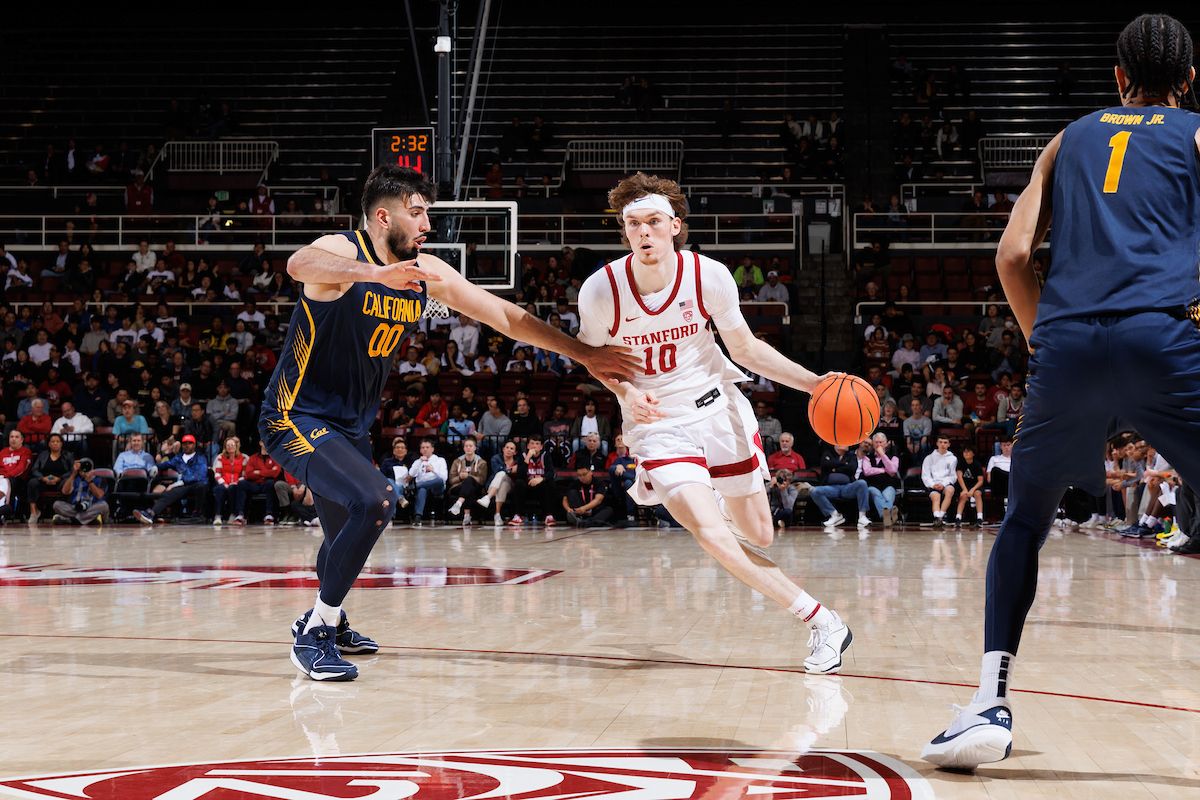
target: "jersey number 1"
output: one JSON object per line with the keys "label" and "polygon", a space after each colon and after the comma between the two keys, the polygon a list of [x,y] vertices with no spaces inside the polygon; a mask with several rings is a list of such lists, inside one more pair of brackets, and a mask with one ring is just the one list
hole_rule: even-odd
{"label": "jersey number 1", "polygon": [[1116,193],[1118,189],[1124,160],[1131,135],[1131,131],[1120,131],[1111,137],[1108,144],[1112,151],[1110,157],[1104,183],[1103,192],[1107,194]]}

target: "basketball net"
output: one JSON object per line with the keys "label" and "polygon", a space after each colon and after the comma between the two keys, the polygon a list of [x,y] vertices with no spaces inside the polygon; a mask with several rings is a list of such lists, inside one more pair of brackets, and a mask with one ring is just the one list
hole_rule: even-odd
{"label": "basketball net", "polygon": [[449,307],[439,301],[428,296],[427,293],[425,305],[422,316],[424,318],[431,318],[436,317],[443,318],[447,318],[451,315],[451,311]]}

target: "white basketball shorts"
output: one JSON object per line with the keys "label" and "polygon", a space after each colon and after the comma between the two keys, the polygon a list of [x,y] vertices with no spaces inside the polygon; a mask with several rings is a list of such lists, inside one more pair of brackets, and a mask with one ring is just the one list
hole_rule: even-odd
{"label": "white basketball shorts", "polygon": [[769,476],[756,418],[748,400],[734,386],[726,385],[727,405],[722,412],[682,425],[671,425],[669,420],[630,428],[625,435],[626,444],[638,459],[637,479],[630,492],[636,503],[652,506],[662,503],[676,491],[689,484],[707,485],[727,497],[747,496],[764,490],[764,482]]}

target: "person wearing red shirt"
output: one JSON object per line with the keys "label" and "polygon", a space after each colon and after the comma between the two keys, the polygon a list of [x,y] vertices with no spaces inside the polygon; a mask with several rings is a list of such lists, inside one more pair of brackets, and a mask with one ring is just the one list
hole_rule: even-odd
{"label": "person wearing red shirt", "polygon": [[415,427],[423,427],[438,428],[449,418],[449,412],[447,404],[442,398],[440,392],[435,390],[430,393],[429,400],[419,409],[415,419]]}
{"label": "person wearing red shirt", "polygon": [[996,420],[998,404],[995,398],[988,390],[988,383],[981,380],[974,383],[974,394],[963,396],[964,421],[969,420],[968,428],[971,432],[978,428],[994,424]]}
{"label": "person wearing red shirt", "polygon": [[18,499],[25,494],[25,481],[31,470],[33,454],[24,444],[24,435],[18,430],[14,430],[9,433],[8,446],[0,451],[0,520],[7,519],[16,513]]}
{"label": "person wearing red shirt", "polygon": [[214,506],[214,525],[220,526],[225,497],[228,493],[232,513],[229,516],[229,523],[239,525],[245,525],[244,510],[244,496],[241,489],[240,482],[248,461],[240,449],[240,439],[236,436],[230,436],[225,440],[221,453],[213,460],[213,470],[215,481],[213,488]]}
{"label": "person wearing red shirt", "polygon": [[32,443],[43,442],[50,432],[53,421],[46,411],[46,402],[40,398],[32,400],[30,413],[20,419],[17,426],[17,430]]}
{"label": "person wearing red shirt", "polygon": [[266,499],[266,513],[263,524],[272,525],[276,523],[277,501],[275,485],[283,473],[281,466],[268,454],[265,443],[260,441],[260,451],[249,458],[239,484],[244,504],[246,498],[262,494]]}
{"label": "person wearing red shirt", "polygon": [[788,432],[783,432],[779,439],[780,449],[768,456],[768,467],[773,474],[782,469],[789,470],[792,474],[793,479],[795,479],[795,473],[806,468],[806,464],[802,456],[792,449],[794,444],[794,436]]}

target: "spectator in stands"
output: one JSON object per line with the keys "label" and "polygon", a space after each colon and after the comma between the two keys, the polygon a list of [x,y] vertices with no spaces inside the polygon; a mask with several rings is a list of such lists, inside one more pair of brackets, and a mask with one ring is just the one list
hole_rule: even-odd
{"label": "spectator in stands", "polygon": [[958,458],[949,450],[950,440],[945,436],[939,435],[936,440],[936,449],[928,454],[922,462],[922,482],[929,491],[935,527],[944,527],[946,513],[950,508],[954,497],[957,474]]}
{"label": "spectator in stands", "polygon": [[113,436],[120,437],[133,433],[148,434],[152,433],[144,417],[138,411],[136,403],[131,399],[126,399],[121,402],[121,415],[113,420]]}
{"label": "spectator in stands", "polygon": [[143,434],[130,434],[127,440],[126,448],[118,454],[113,467],[114,474],[120,479],[130,470],[144,470],[147,474],[147,478],[152,479],[157,475],[158,467],[153,457],[145,449],[145,440]]}
{"label": "spectator in stands", "polygon": [[936,361],[940,361],[946,359],[947,347],[941,340],[939,333],[935,330],[930,329],[926,335],[926,342],[921,348],[919,354],[919,361],[921,365],[929,365],[931,357]]}
{"label": "spectator in stands", "polygon": [[998,409],[997,403],[988,389],[987,381],[977,380],[974,384],[974,392],[962,399],[964,417],[969,434],[973,435],[976,430],[996,426]]}
{"label": "spectator in stands", "polygon": [[986,467],[986,481],[992,493],[993,498],[1001,503],[1003,510],[1007,510],[1009,475],[1011,468],[1011,460],[1012,442],[1008,439],[1000,441],[1000,455],[994,455],[990,458]]}
{"label": "spectator in stands", "polygon": [[402,382],[409,387],[415,385],[423,387],[429,372],[420,360],[422,353],[422,348],[410,344],[405,355],[405,360],[401,361],[397,370]]}
{"label": "spectator in stands", "polygon": [[506,363],[505,372],[533,372],[533,365],[527,356],[527,352],[525,348],[521,346],[516,346],[513,351],[513,357]]}
{"label": "spectator in stands", "polygon": [[480,334],[479,323],[465,314],[458,313],[459,326],[452,327],[449,338],[456,343],[465,360],[473,360],[478,353]]}
{"label": "spectator in stands", "polygon": [[410,481],[409,470],[412,460],[409,456],[406,440],[403,436],[395,436],[392,440],[392,453],[380,463],[380,470],[384,477],[395,484],[399,498],[398,504],[402,509],[408,505],[407,495]]}
{"label": "spectator in stands", "polygon": [[776,526],[782,530],[793,523],[794,511],[799,494],[799,489],[794,483],[792,473],[786,469],[780,469],[772,474],[772,479],[768,485],[768,498],[772,519]]}
{"label": "spectator in stands", "polygon": [[572,441],[571,432],[573,421],[566,416],[566,406],[561,403],[556,403],[553,409],[551,418],[543,423],[542,430],[545,446],[553,451],[556,459],[556,463],[566,463],[572,452],[571,445]]}
{"label": "spectator in stands", "polygon": [[76,408],[72,402],[64,401],[60,408],[60,417],[54,421],[51,429],[52,433],[59,434],[73,443],[80,441],[84,437],[94,432],[94,426],[91,419],[77,412]]}
{"label": "spectator in stands", "polygon": [[56,252],[50,262],[41,272],[39,278],[63,278],[74,262],[74,256],[70,250],[70,243],[65,239],[59,241]]}
{"label": "spectator in stands", "polygon": [[449,419],[449,409],[439,390],[435,389],[430,392],[428,401],[421,406],[416,415],[414,422],[417,427],[438,428]]}
{"label": "spectator in stands", "polygon": [[533,411],[527,398],[521,397],[516,400],[515,410],[511,418],[511,426],[510,435],[519,445],[534,435],[542,436],[542,422]]}
{"label": "spectator in stands", "polygon": [[827,450],[822,456],[821,471],[822,485],[811,487],[810,497],[825,517],[824,526],[830,528],[843,524],[846,520],[835,508],[832,501],[853,499],[857,502],[859,527],[867,527],[870,523],[867,513],[869,496],[867,483],[858,477],[861,471],[856,453],[845,447],[839,446]]}
{"label": "spectator in stands", "polygon": [[98,375],[89,372],[84,375],[83,388],[75,394],[75,403],[80,412],[92,421],[93,425],[99,424],[108,425],[106,410],[109,401],[107,392],[102,386]]}
{"label": "spectator in stands", "polygon": [[956,484],[959,497],[954,523],[961,526],[964,521],[964,510],[969,500],[975,510],[975,526],[981,525],[984,518],[984,486],[986,475],[977,461],[974,447],[967,443],[962,449],[962,456],[957,460],[956,475]]}
{"label": "spectator in stands", "polygon": [[159,442],[164,442],[178,434],[179,419],[171,414],[170,409],[165,400],[157,400],[154,404],[154,411],[147,421],[155,440]]}
{"label": "spectator in stands", "polygon": [[173,416],[179,419],[182,419],[189,416],[191,412],[191,407],[194,402],[192,395],[192,387],[190,383],[185,381],[179,384],[177,397],[171,403],[170,409]]}
{"label": "spectator in stands", "polygon": [[963,400],[957,396],[953,386],[947,384],[942,387],[940,396],[934,401],[931,419],[934,425],[935,431],[947,427],[960,427],[963,421]]}
{"label": "spectator in stands", "polygon": [[624,524],[633,524],[636,520],[637,507],[628,493],[636,479],[637,459],[630,454],[621,434],[615,436],[614,449],[606,461],[609,480],[609,487],[617,514],[624,520]]}
{"label": "spectator in stands", "polygon": [[73,458],[72,454],[64,449],[64,441],[61,435],[53,433],[46,440],[47,447],[32,463],[27,490],[31,522],[36,522],[44,507],[38,504],[42,497],[43,493],[60,494],[63,487],[63,479],[72,472]]}
{"label": "spectator in stands", "polygon": [[862,349],[865,362],[868,366],[876,366],[881,367],[889,364],[892,353],[891,346],[887,339],[887,331],[880,326],[875,328],[870,337],[865,342]]}
{"label": "spectator in stands", "polygon": [[26,441],[32,445],[39,446],[44,442],[52,427],[52,420],[46,412],[46,401],[38,397],[31,402],[29,414],[19,419],[17,428],[24,436]]}
{"label": "spectator in stands", "polygon": [[1023,410],[1024,400],[1024,388],[1019,384],[1012,384],[1006,397],[1001,398],[997,406],[996,422],[1002,429],[1007,437],[1014,436],[1016,425]]}
{"label": "spectator in stands", "polygon": [[[254,195],[250,199],[248,207],[249,214],[266,218],[276,214],[276,209],[274,201],[265,185],[259,184]],[[260,225],[260,227],[270,227],[269,221],[264,225]]]}
{"label": "spectator in stands", "polygon": [[898,415],[898,402],[893,399],[886,399],[881,404],[881,412],[876,430],[883,433],[893,443],[895,447],[899,448],[904,444],[903,421]]}
{"label": "spectator in stands", "polygon": [[101,343],[108,341],[108,333],[103,330],[102,325],[103,320],[98,316],[93,316],[89,322],[90,330],[85,333],[79,346],[79,350],[82,355],[90,357],[97,352]]}
{"label": "spectator in stands", "polygon": [[526,476],[526,467],[524,459],[518,456],[516,442],[506,441],[499,452],[492,456],[490,466],[491,477],[486,494],[476,501],[486,510],[494,500],[496,504],[494,518],[494,524],[498,526],[503,524],[502,510],[509,496],[515,491],[519,483],[523,483]]}
{"label": "spectator in stands", "polygon": [[319,527],[313,495],[306,485],[284,470],[281,480],[275,482],[275,489],[277,512],[280,518],[280,524],[293,525],[298,522],[306,527]]}
{"label": "spectator in stands", "polygon": [[223,380],[217,384],[216,397],[208,401],[205,408],[208,418],[214,427],[218,437],[217,441],[222,441],[236,432],[236,424],[239,406],[238,401],[231,396],[229,383]]}
{"label": "spectator in stands", "polygon": [[496,364],[493,358],[487,352],[481,352],[476,355],[472,368],[473,372],[489,374],[495,374],[497,370]]}
{"label": "spectator in stands", "polygon": [[476,435],[476,427],[474,422],[466,416],[460,404],[456,403],[451,408],[450,417],[442,428],[446,441],[451,444],[455,444],[461,442],[468,437],[473,439]]}
{"label": "spectator in stands", "polygon": [[18,260],[18,267],[14,270],[10,270],[7,274],[5,282],[5,289],[13,289],[32,288],[33,282],[33,278],[29,271],[29,266],[27,261],[23,258]]}
{"label": "spectator in stands", "polygon": [[782,430],[782,425],[778,419],[774,418],[764,400],[755,402],[754,409],[758,422],[758,428],[766,452],[771,453],[778,445]]}
{"label": "spectator in stands", "polygon": [[893,370],[893,375],[899,375],[904,365],[909,365],[911,369],[917,369],[920,365],[920,354],[915,348],[915,339],[911,333],[906,333],[901,336],[901,346],[892,354],[891,363]]}
{"label": "spectator in stands", "polygon": [[132,513],[141,524],[153,525],[156,520],[161,519],[164,512],[176,503],[186,501],[190,515],[194,517],[202,515],[204,502],[208,492],[209,473],[207,458],[198,450],[196,436],[185,434],[178,445],[179,450],[168,457],[161,457],[158,462],[161,481],[164,471],[172,471],[177,476],[168,483],[159,483],[153,490],[157,497],[149,511],[138,509]]}
{"label": "spectator in stands", "polygon": [[582,463],[588,463],[594,471],[604,471],[606,459],[601,447],[601,441],[599,435],[595,433],[590,433],[583,438],[583,447],[575,452],[572,457],[572,468],[576,468]]}
{"label": "spectator in stands", "polygon": [[[553,513],[559,505],[555,483],[555,466],[552,456],[543,448],[543,438],[539,432],[531,435],[526,443],[525,461],[525,481],[523,486],[518,483],[518,488],[527,508],[533,509],[530,521],[536,525],[540,517],[545,516],[545,525],[555,525]],[[524,523],[518,512],[509,522],[518,525]]]}
{"label": "spectator in stands", "polygon": [[488,483],[488,465],[485,459],[477,454],[477,443],[473,436],[462,439],[462,454],[454,460],[449,469],[448,490],[450,496],[456,498],[449,510],[450,514],[456,516],[462,513],[462,525],[471,525],[471,508],[479,499]]}
{"label": "spectator in stands", "polygon": [[135,265],[137,272],[144,275],[148,273],[156,267],[158,260],[158,256],[150,247],[148,240],[142,238],[139,242],[137,251],[133,253],[130,259]]}
{"label": "spectator in stands", "polygon": [[959,149],[959,131],[952,121],[944,120],[938,130],[935,139],[935,144],[939,160],[946,160],[956,157]]}
{"label": "spectator in stands", "polygon": [[51,344],[49,340],[49,332],[44,328],[36,332],[36,342],[28,347],[30,359],[35,365],[40,366],[49,359]]}
{"label": "spectator in stands", "polygon": [[85,525],[108,516],[109,507],[106,501],[108,489],[107,479],[97,475],[91,459],[74,460],[70,473],[63,479],[61,491],[63,498],[55,501],[52,506],[55,522],[74,522]]}
{"label": "spectator in stands", "polygon": [[765,280],[761,269],[748,254],[741,258],[740,263],[735,269],[733,273],[734,280],[740,290],[749,289],[756,291],[764,284]]}
{"label": "spectator in stands", "polygon": [[767,274],[767,279],[765,284],[759,288],[756,298],[759,302],[776,302],[789,303],[789,296],[787,288],[780,283],[778,271],[770,270]]}
{"label": "spectator in stands", "polygon": [[[932,420],[926,416],[923,401],[913,396],[910,400],[910,413],[908,418],[904,421],[903,430],[909,453],[915,456],[925,452],[929,445],[929,438],[932,434]],[[916,390],[916,383],[914,383],[914,394]]]}
{"label": "spectator in stands", "polygon": [[455,340],[451,339],[446,342],[445,349],[440,360],[441,371],[451,373],[470,373],[468,365],[460,350],[459,346]]}
{"label": "spectator in stands", "polygon": [[138,340],[139,336],[138,331],[133,328],[133,321],[131,317],[127,315],[122,318],[120,328],[110,333],[109,338],[110,344],[115,345],[123,343],[128,347],[133,347]]}
{"label": "spectator in stands", "polygon": [[188,417],[180,427],[185,439],[190,436],[200,452],[207,453],[213,450],[217,445],[214,428],[212,423],[205,413],[204,406],[198,402],[193,402]]}
{"label": "spectator in stands", "polygon": [[793,450],[794,440],[794,435],[786,431],[779,434],[779,449],[770,455],[767,462],[771,473],[777,473],[781,470],[787,470],[794,478],[794,473],[807,468],[804,459],[797,451]]}
{"label": "spectator in stands", "polygon": [[571,431],[572,449],[578,452],[584,439],[591,433],[597,434],[602,453],[606,456],[608,451],[608,442],[612,435],[612,428],[608,415],[598,415],[596,401],[589,397],[584,404],[584,413],[573,420]]}
{"label": "spectator in stands", "polygon": [[228,506],[229,512],[229,523],[241,526],[245,526],[243,489],[241,485],[248,459],[240,450],[240,439],[236,436],[232,435],[225,439],[222,449],[213,462],[213,471],[215,480],[213,488],[214,510],[213,524],[219,527],[222,523],[222,515]]}
{"label": "spectator in stands", "polygon": [[448,474],[448,468],[444,459],[434,452],[435,442],[431,439],[423,439],[420,445],[420,457],[414,461],[409,471],[415,496],[414,511],[414,525],[419,527],[423,524],[426,506],[430,497],[439,498],[444,495]]}
{"label": "spectator in stands", "polygon": [[8,446],[0,451],[0,521],[12,518],[18,513],[19,499],[26,490],[26,482],[32,466],[33,454],[24,443],[24,435],[18,430],[11,430],[8,436]]}
{"label": "spectator in stands", "polygon": [[[594,478],[594,473],[587,464],[577,466],[575,472],[575,480],[560,503],[567,520],[572,524],[581,527],[602,527],[610,524],[614,514],[613,509],[606,501],[606,491]],[[547,516],[547,524],[550,524],[551,517]]]}

